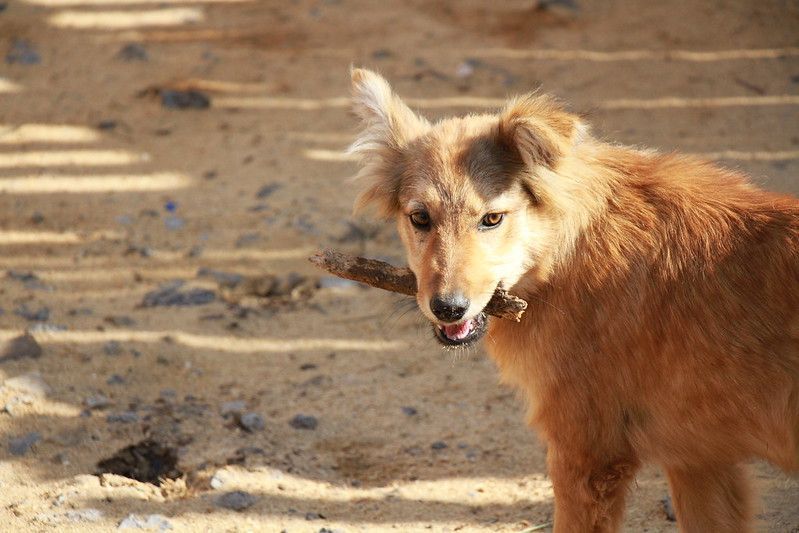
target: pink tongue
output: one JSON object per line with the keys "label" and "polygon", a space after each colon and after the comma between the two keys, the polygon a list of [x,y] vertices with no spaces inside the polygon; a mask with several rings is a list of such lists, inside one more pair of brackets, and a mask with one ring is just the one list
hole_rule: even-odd
{"label": "pink tongue", "polygon": [[468,320],[461,323],[452,325],[447,325],[443,326],[444,332],[447,337],[453,340],[460,340],[464,338],[471,332],[472,328],[473,320]]}

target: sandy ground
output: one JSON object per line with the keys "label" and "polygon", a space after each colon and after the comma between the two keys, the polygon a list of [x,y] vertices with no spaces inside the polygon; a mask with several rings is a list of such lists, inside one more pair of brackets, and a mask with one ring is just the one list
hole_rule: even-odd
{"label": "sandy ground", "polygon": [[[339,155],[356,127],[345,106],[351,62],[378,69],[431,118],[493,107],[508,94],[542,86],[588,114],[598,133],[619,141],[704,154],[750,172],[758,182],[775,189],[799,193],[799,10],[795,2],[584,1],[576,14],[566,7],[539,13],[526,2],[362,1],[15,0],[0,3],[0,53],[40,61],[0,63],[0,270],[0,336],[4,341],[30,329],[44,353],[1,362],[0,529],[7,531],[112,531],[130,515],[179,531],[520,531],[552,520],[552,490],[545,472],[545,450],[523,423],[523,410],[512,392],[498,385],[495,370],[480,348],[457,356],[440,349],[416,311],[391,294],[321,281],[304,257],[324,246],[401,261],[400,246],[392,228],[350,218],[354,164]],[[755,463],[760,530],[799,532],[799,482]],[[626,531],[676,531],[662,509],[667,483],[656,468],[640,473],[629,502]],[[153,485],[113,474],[96,475],[98,462],[148,438],[162,446],[156,458],[132,454],[114,465],[167,466],[159,473],[178,478]],[[182,294],[214,300],[199,306],[143,307],[144,296],[173,280],[185,280]],[[159,89],[195,87],[211,98],[210,108],[179,110],[162,106]],[[220,507],[220,494],[246,490],[241,512]],[[316,417],[315,430],[290,424],[297,414]],[[265,290],[271,273],[289,288],[296,290]]]}

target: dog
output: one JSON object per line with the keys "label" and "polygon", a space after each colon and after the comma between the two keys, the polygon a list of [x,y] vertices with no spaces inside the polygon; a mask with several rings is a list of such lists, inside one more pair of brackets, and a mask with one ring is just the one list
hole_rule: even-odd
{"label": "dog", "polygon": [[[482,337],[505,382],[521,390],[529,406],[529,422],[547,442],[547,460],[555,497],[554,530],[558,533],[616,531],[620,526],[630,482],[644,461],[660,464],[667,474],[679,527],[686,532],[739,532],[751,530],[750,492],[742,463],[760,457],[790,472],[799,470],[799,200],[759,190],[742,175],[696,158],[605,143],[593,137],[585,121],[548,96],[534,93],[512,99],[498,114],[472,115],[432,123],[409,109],[379,74],[363,69],[352,69],[352,104],[363,128],[349,150],[362,160],[358,177],[364,188],[355,201],[356,210],[373,205],[382,217],[395,221],[418,285],[417,306],[432,323],[435,337],[446,346],[470,345]],[[520,322],[489,318],[482,311],[498,286],[530,302]]]}

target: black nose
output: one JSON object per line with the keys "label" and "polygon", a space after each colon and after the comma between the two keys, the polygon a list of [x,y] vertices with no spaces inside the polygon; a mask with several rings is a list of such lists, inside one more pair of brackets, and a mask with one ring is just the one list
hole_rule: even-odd
{"label": "black nose", "polygon": [[434,315],[439,319],[446,322],[453,322],[462,318],[468,309],[470,304],[469,300],[464,295],[457,293],[452,294],[434,296],[430,303],[430,307]]}

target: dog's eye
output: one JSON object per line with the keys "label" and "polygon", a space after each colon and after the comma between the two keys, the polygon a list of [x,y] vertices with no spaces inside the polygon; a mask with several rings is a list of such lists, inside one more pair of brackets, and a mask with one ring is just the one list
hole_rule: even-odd
{"label": "dog's eye", "polygon": [[483,229],[489,229],[497,226],[503,221],[504,217],[504,213],[489,213],[484,216],[481,220],[480,227]]}
{"label": "dog's eye", "polygon": [[430,218],[428,213],[424,211],[416,211],[411,213],[409,218],[414,227],[425,230],[429,229],[430,223]]}

